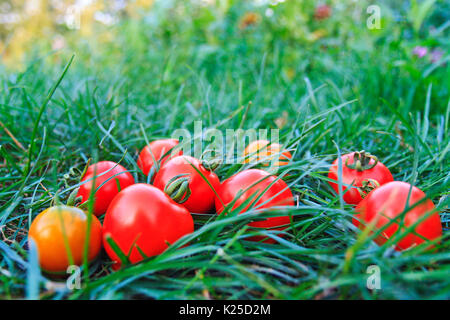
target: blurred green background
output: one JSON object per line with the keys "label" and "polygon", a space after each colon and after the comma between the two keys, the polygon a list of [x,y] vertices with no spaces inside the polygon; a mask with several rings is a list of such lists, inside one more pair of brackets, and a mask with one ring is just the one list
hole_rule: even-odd
{"label": "blurred green background", "polygon": [[[212,83],[215,79],[245,79],[259,70],[263,62],[277,69],[284,83],[292,83],[292,90],[303,88],[305,76],[318,85],[332,78],[335,86],[342,88],[344,96],[360,98],[363,105],[374,108],[384,99],[406,113],[423,105],[427,87],[433,83],[433,110],[445,111],[450,86],[448,68],[450,3],[446,1],[352,1],[260,0],[244,1],[222,0],[163,1],[143,0],[130,1],[120,0],[107,1],[89,0],[63,1],[39,0],[7,0],[0,4],[0,51],[4,69],[23,70],[29,61],[37,58],[44,59],[51,66],[75,52],[78,67],[90,74],[97,72],[102,79],[137,78],[148,87],[162,85],[155,75],[163,65],[174,70],[187,66]],[[381,15],[381,29],[369,29],[366,24],[371,15],[367,10],[370,4],[379,6]],[[181,83],[185,79],[163,77],[163,81]],[[166,68],[165,74],[169,75],[171,70]]]}

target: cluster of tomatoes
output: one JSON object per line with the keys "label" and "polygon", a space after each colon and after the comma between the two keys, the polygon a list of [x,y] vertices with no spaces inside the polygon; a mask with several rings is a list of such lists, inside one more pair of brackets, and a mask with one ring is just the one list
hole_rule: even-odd
{"label": "cluster of tomatoes", "polygon": [[[239,214],[253,209],[255,213],[275,207],[294,206],[294,197],[289,187],[282,179],[261,169],[245,169],[220,182],[214,170],[216,166],[187,155],[177,148],[179,141],[172,139],[163,139],[151,142],[140,152],[137,165],[152,183],[137,183],[127,169],[115,162],[103,161],[89,166],[82,177],[77,196],[80,206],[62,205],[53,206],[39,214],[31,224],[29,236],[37,246],[41,268],[50,273],[64,273],[70,264],[81,265],[85,258],[90,261],[96,258],[103,246],[111,261],[114,269],[160,254],[180,238],[194,231],[194,221],[191,213],[204,214],[216,213],[225,215],[231,212]],[[393,177],[387,168],[373,156],[362,152],[356,152],[335,160],[329,172],[329,181],[334,190],[349,204],[357,204],[354,224],[364,229],[366,225],[383,231],[375,240],[380,245],[400,230],[414,226],[396,245],[401,250],[441,236],[442,230],[439,216],[430,200],[426,199],[422,191],[403,182],[393,182]],[[267,159],[279,166],[288,164],[293,155],[278,144],[271,144],[263,139],[251,143],[244,151],[244,162],[257,161],[268,167]],[[250,222],[249,227],[282,230],[288,227],[291,222],[290,216],[276,216]],[[261,236],[251,236],[248,240],[275,243],[272,238]],[[404,210],[408,199],[410,208],[405,214]],[[104,214],[103,226],[97,217]],[[91,210],[95,215],[84,213]],[[425,218],[414,225],[425,214]]]}
{"label": "cluster of tomatoes", "polygon": [[[292,192],[285,182],[263,170],[257,169],[244,170],[221,182],[214,172],[214,161],[204,163],[175,149],[179,141],[172,139],[163,139],[150,142],[139,154],[137,165],[145,175],[150,175],[151,184],[137,183],[127,169],[117,163],[109,161],[102,161],[89,166],[82,177],[77,196],[81,203],[80,207],[58,205],[45,210],[36,217],[29,230],[29,237],[37,244],[41,268],[49,273],[63,273],[71,263],[80,265],[86,256],[90,262],[98,255],[102,246],[113,262],[113,269],[160,254],[181,237],[194,232],[194,223],[191,213],[203,214],[236,212],[241,213],[253,208],[259,210],[280,206],[293,206],[294,202]],[[259,160],[280,153],[282,146],[264,141],[255,141],[246,148],[244,157],[246,161]],[[248,225],[255,228],[272,228],[282,230],[290,224],[289,216],[281,216],[252,222]],[[277,162],[281,165],[287,164],[292,155],[286,151],[280,155]],[[257,241],[274,242],[264,237],[254,236],[247,239]],[[81,207],[91,207],[93,215],[87,215]],[[97,217],[104,214],[103,227]]]}
{"label": "cluster of tomatoes", "polygon": [[[341,194],[344,201],[349,204],[355,205],[355,213],[352,223],[364,231],[368,227],[371,234],[376,233],[374,240],[379,245],[386,243],[389,239],[395,238],[395,250],[405,250],[426,242],[437,241],[442,237],[442,226],[439,214],[431,200],[427,198],[424,192],[418,188],[408,183],[400,181],[395,181],[389,169],[374,156],[362,151],[344,155],[333,162],[328,175],[330,184],[337,194]],[[432,248],[433,244],[427,247]]]}

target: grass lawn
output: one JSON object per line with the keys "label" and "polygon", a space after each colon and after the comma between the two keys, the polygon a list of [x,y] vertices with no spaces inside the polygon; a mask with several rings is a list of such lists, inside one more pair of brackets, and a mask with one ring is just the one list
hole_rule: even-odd
{"label": "grass lawn", "polygon": [[[367,1],[328,1],[332,8],[331,15],[324,19],[314,18],[314,1],[287,1],[274,5],[229,0],[219,5],[203,5],[181,1],[156,1],[150,9],[107,26],[97,23],[89,35],[66,31],[63,49],[52,48],[52,37],[33,40],[20,64],[0,64],[0,299],[128,299],[132,298],[191,299],[450,299],[450,276],[449,151],[450,147],[449,4],[444,1],[428,1],[430,8],[407,1],[377,1],[381,9],[381,29],[368,29]],[[280,142],[293,153],[293,159],[276,173],[288,184],[298,200],[297,206],[274,212],[264,212],[260,216],[289,215],[293,219],[281,238],[278,232],[261,231],[277,240],[276,245],[247,241],[248,231],[245,226],[252,218],[252,214],[225,216],[193,214],[196,231],[159,256],[114,272],[105,252],[83,272],[81,289],[69,290],[62,279],[49,276],[40,270],[33,250],[27,244],[28,229],[35,216],[50,206],[55,193],[63,202],[79,184],[79,176],[89,159],[121,162],[140,183],[148,181],[136,165],[137,155],[148,141],[169,137],[180,127],[194,133],[194,121],[202,121],[203,129],[279,129]],[[380,247],[351,224],[353,210],[328,184],[327,171],[338,155],[363,149],[375,155],[391,170],[395,180],[406,181],[422,189],[439,209],[444,234],[434,251],[427,251],[423,245],[400,253],[388,245]],[[380,267],[381,289],[367,289],[368,266]],[[222,180],[250,166],[244,164],[223,164],[216,172]]]}

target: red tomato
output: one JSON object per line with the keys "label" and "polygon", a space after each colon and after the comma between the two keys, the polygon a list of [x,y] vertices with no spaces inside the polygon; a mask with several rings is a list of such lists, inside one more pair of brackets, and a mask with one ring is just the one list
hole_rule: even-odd
{"label": "red tomato", "polygon": [[[353,220],[353,224],[359,228],[364,229],[366,224],[374,222],[374,228],[377,229],[381,228],[400,215],[404,211],[411,187],[410,183],[395,181],[386,184],[377,188],[368,194],[358,205],[355,209],[357,213]],[[442,235],[442,227],[439,215],[436,211],[430,215],[413,229],[417,235],[410,231],[408,235],[401,239],[396,245],[396,250],[404,250],[420,244],[424,242],[424,238],[430,240],[438,238]],[[388,239],[398,232],[404,232],[405,228],[415,224],[419,220],[427,213],[435,209],[433,202],[429,199],[410,210],[401,218],[401,222],[404,226],[399,230],[399,225],[400,221],[393,223],[383,231],[381,235],[376,238],[375,242],[380,245],[384,244]],[[418,188],[413,186],[411,192],[409,202],[410,207],[427,196]],[[363,222],[364,224],[360,223],[357,219]]]}
{"label": "red tomato", "polygon": [[[70,264],[69,261],[69,251],[75,265],[81,265],[83,261],[84,249],[87,233],[88,224],[87,215],[81,209],[74,207],[59,205],[47,209],[40,213],[33,221],[30,228],[28,237],[34,240],[38,249],[39,261],[41,268],[47,272],[56,273],[65,273]],[[92,216],[89,241],[88,254],[88,260],[91,261],[96,258],[101,249],[101,242],[102,226],[98,219],[94,216]],[[68,251],[65,242],[65,237],[67,242],[69,250]]]}
{"label": "red tomato", "polygon": [[[166,186],[171,183],[176,176],[183,175],[188,181],[188,186],[190,193],[186,201],[182,203],[190,212],[199,213],[208,213],[212,211],[214,207],[215,193],[201,175],[195,169],[199,170],[213,188],[217,191],[220,184],[219,179],[215,173],[206,169],[198,159],[188,156],[178,156],[168,161],[157,173],[154,180],[153,185],[159,189],[167,191]],[[196,169],[191,166],[194,165]]]}
{"label": "red tomato", "polygon": [[[114,162],[108,161],[101,161],[97,163],[89,166],[81,181],[82,182],[94,178],[94,170],[97,177],[95,179],[95,189],[99,187],[106,181],[108,181],[95,193],[94,214],[98,216],[106,212],[109,205],[113,199],[119,192],[117,184],[117,180],[119,182],[121,190],[135,183],[133,176],[122,166]],[[77,194],[77,196],[82,196],[82,202],[86,202],[90,196],[93,182],[92,180],[81,185]]]}
{"label": "red tomato", "polygon": [[[364,196],[374,188],[385,183],[393,181],[393,177],[389,169],[385,166],[375,157],[362,151],[348,154],[342,156],[342,188],[344,193],[343,198],[344,201],[349,204],[358,204],[362,199],[361,192]],[[333,163],[329,171],[328,177],[334,181],[338,181],[338,158]],[[339,192],[339,186],[337,182],[328,182],[338,195]],[[354,186],[347,191],[345,184]]]}
{"label": "red tomato", "polygon": [[[182,206],[173,201],[170,197],[160,190],[151,185],[139,183],[129,187],[119,193],[114,199],[109,207],[105,216],[103,227],[103,240],[105,249],[110,258],[115,262],[113,266],[116,270],[121,264],[120,258],[116,254],[107,241],[107,237],[110,236],[125,255],[128,255],[130,263],[137,263],[145,258],[161,254],[168,247],[167,243],[173,244],[177,240],[183,236],[193,232],[194,228],[193,218],[187,210]],[[142,256],[139,250],[145,254]]]}
{"label": "red tomato", "polygon": [[[247,211],[251,204],[259,197],[262,192],[264,193],[252,208],[259,209],[265,209],[277,206],[294,206],[294,199],[291,191],[285,182],[280,179],[273,183],[278,177],[271,175],[265,171],[257,169],[248,169],[236,174],[222,182],[218,192],[218,197],[215,201],[216,211],[220,214],[224,209],[224,205],[226,206],[232,202],[236,197],[240,190],[244,191],[234,204],[232,210],[243,204],[247,199],[252,198],[251,202],[244,208],[239,213]],[[272,228],[276,230],[282,230],[287,227],[279,227],[290,223],[290,218],[287,216],[282,216],[278,217],[271,217],[262,221],[249,222],[249,226],[259,228]],[[258,241],[265,238],[257,236],[248,239]],[[275,242],[271,238],[263,242],[271,243]],[[263,191],[271,184],[273,185],[267,191]]]}
{"label": "red tomato", "polygon": [[[169,154],[161,160],[162,156],[167,153],[171,150],[178,145],[179,141],[175,139],[161,139],[149,143],[149,145],[145,146],[140,153],[137,162],[138,167],[142,170],[145,175],[148,175],[151,169],[154,164],[154,160],[159,161],[161,166],[170,158],[171,154]],[[172,155],[174,156],[183,155],[181,150]]]}

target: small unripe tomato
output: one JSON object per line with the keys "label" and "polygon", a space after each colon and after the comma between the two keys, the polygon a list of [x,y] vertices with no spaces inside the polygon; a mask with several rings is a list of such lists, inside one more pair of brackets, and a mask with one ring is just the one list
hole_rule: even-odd
{"label": "small unripe tomato", "polygon": [[[401,215],[406,208],[408,196],[409,197],[408,208],[426,198],[426,194],[418,188],[405,182],[395,181],[383,185],[370,192],[355,208],[356,215],[353,220],[353,224],[361,229],[365,229],[369,224],[374,223],[373,231],[380,229],[395,219],[397,219],[384,230],[381,235],[374,239],[377,244],[382,245],[391,237],[398,233],[404,233],[406,228],[412,226],[426,214],[436,209],[432,201],[428,199],[406,212],[402,218]],[[421,221],[413,230],[410,230],[406,236],[396,243],[395,249],[399,251],[413,247],[426,241],[436,239],[442,237],[442,227],[440,218],[438,213],[434,212]]]}
{"label": "small unripe tomato", "polygon": [[[223,181],[218,191],[218,196],[215,201],[216,213],[221,214],[225,207],[233,202],[238,195],[240,191],[244,191],[236,200],[231,211],[237,208],[250,198],[253,200],[238,213],[246,212],[253,202],[260,197],[258,201],[252,207],[258,209],[266,209],[278,206],[294,206],[294,199],[291,190],[284,181],[270,174],[265,171],[257,169],[248,169],[238,173]],[[256,221],[249,223],[249,226],[257,228],[270,228],[276,230],[284,230],[290,222],[289,216],[281,216],[277,217],[271,217],[261,221]],[[257,241],[264,239],[264,237],[255,236],[247,239]],[[267,239],[263,242],[270,243],[274,243],[273,239]]]}
{"label": "small unripe tomato", "polygon": [[[369,154],[363,151],[346,154],[341,157],[342,163],[342,183],[343,199],[346,203],[355,205],[359,203],[365,195],[375,188],[386,183],[393,181],[393,176],[387,167],[379,161],[376,157]],[[332,180],[329,183],[336,193],[339,194],[339,182],[338,159],[335,159],[328,173],[328,178]],[[345,184],[353,186],[350,189]]]}
{"label": "small unripe tomato", "polygon": [[[219,178],[214,172],[206,169],[198,159],[189,156],[183,155],[174,158],[168,161],[157,173],[154,180],[153,185],[169,194],[175,200],[187,208],[190,212],[197,213],[209,213],[214,209],[215,194],[214,190],[217,190],[220,184]],[[179,187],[185,187],[185,192],[181,192]],[[177,198],[177,194],[181,196]]]}
{"label": "small unripe tomato", "polygon": [[191,214],[182,206],[173,201],[170,197],[160,190],[149,184],[138,183],[125,189],[116,196],[109,207],[105,216],[103,231],[104,236],[103,240],[105,249],[110,258],[114,261],[113,269],[117,269],[124,263],[108,242],[108,236],[112,239],[131,263],[137,263],[148,257],[158,255],[167,249],[168,244],[172,244],[183,236],[194,231],[194,223]]}
{"label": "small unripe tomato", "polygon": [[[244,163],[252,163],[261,162],[263,166],[269,166],[273,160],[275,166],[280,166],[287,165],[292,157],[292,154],[288,151],[283,149],[281,145],[277,143],[271,143],[267,140],[257,140],[252,142],[245,148],[244,153]],[[275,156],[277,159],[275,160]]]}
{"label": "small unripe tomato", "polygon": [[[37,247],[40,265],[44,271],[52,273],[58,273],[65,272],[70,264],[69,251],[75,265],[81,265],[83,262],[83,258],[85,242],[89,240],[88,251],[88,260],[91,261],[99,254],[101,247],[101,243],[102,227],[100,221],[93,215],[91,216],[90,235],[87,240],[88,222],[87,214],[79,208],[67,206],[59,205],[47,209],[40,213],[33,221],[30,228],[28,237],[33,239]],[[65,237],[67,241],[70,251],[66,250]]]}
{"label": "small unripe tomato", "polygon": [[118,183],[120,184],[120,189],[122,190],[135,183],[133,176],[121,165],[111,161],[101,161],[88,167],[88,168],[81,181],[84,182],[79,188],[77,196],[82,198],[82,203],[88,201],[93,187],[93,179],[95,174],[95,189],[100,188],[95,192],[94,199],[94,214],[98,216],[106,212],[107,209],[112,200],[119,192]]}
{"label": "small unripe tomato", "polygon": [[[140,168],[145,175],[149,175],[150,171],[154,164],[154,160],[160,161],[160,166],[163,166],[165,162],[172,157],[182,155],[182,150],[177,151],[174,155],[167,153],[179,144],[179,141],[175,139],[161,139],[151,142],[143,148],[139,155],[137,162],[138,167]],[[166,154],[168,154],[163,158],[162,158]]]}

